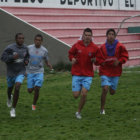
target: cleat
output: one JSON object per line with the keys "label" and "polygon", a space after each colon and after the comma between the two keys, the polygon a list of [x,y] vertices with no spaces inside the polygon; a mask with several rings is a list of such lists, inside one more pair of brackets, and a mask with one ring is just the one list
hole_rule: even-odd
{"label": "cleat", "polygon": [[80,113],[78,112],[75,113],[77,119],[81,119],[82,117]]}
{"label": "cleat", "polygon": [[101,114],[105,115],[105,110],[101,110],[100,113]]}
{"label": "cleat", "polygon": [[36,110],[36,105],[32,105],[32,110]]}
{"label": "cleat", "polygon": [[11,99],[8,98],[7,101],[7,106],[10,108],[12,105],[12,100],[13,96],[11,94]]}
{"label": "cleat", "polygon": [[16,117],[15,107],[14,109],[13,107],[10,111],[10,115],[12,118]]}

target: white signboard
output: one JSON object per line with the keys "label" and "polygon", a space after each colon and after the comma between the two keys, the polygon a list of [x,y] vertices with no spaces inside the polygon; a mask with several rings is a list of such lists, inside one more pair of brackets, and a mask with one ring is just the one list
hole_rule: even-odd
{"label": "white signboard", "polygon": [[123,10],[140,10],[140,0],[0,0],[0,6],[7,6],[24,7],[36,7],[53,8],[64,8],[81,9],[106,9]]}

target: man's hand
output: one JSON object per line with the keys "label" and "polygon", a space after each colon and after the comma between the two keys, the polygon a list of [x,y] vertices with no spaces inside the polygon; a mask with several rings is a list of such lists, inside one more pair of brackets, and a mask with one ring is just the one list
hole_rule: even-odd
{"label": "man's hand", "polygon": [[102,66],[106,65],[105,64],[105,62],[101,63]]}
{"label": "man's hand", "polygon": [[118,66],[120,62],[121,61],[115,60],[113,64],[114,66]]}
{"label": "man's hand", "polygon": [[96,62],[96,57],[92,57],[94,58],[91,58],[91,62],[94,63]]}
{"label": "man's hand", "polygon": [[18,59],[19,57],[18,53],[14,52],[13,55],[14,60],[15,59]]}
{"label": "man's hand", "polygon": [[72,58],[72,66],[74,63],[75,65],[77,61],[76,58]]}
{"label": "man's hand", "polygon": [[24,63],[26,65],[28,65],[29,61],[27,60],[25,60]]}
{"label": "man's hand", "polygon": [[50,69],[50,73],[53,74],[54,74],[54,69],[52,69],[54,68]]}

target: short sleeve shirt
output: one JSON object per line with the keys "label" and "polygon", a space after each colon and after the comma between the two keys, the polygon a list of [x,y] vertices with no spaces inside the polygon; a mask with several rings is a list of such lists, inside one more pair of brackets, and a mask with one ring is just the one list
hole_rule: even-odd
{"label": "short sleeve shirt", "polygon": [[27,46],[29,55],[29,62],[27,67],[26,70],[27,73],[43,73],[44,71],[44,61],[48,61],[48,51],[45,47],[41,46],[40,48],[36,48],[34,44],[32,45]]}

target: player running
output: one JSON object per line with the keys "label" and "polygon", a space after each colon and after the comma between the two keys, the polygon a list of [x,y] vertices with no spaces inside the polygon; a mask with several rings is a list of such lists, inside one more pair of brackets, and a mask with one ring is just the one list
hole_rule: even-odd
{"label": "player running", "polygon": [[126,62],[128,59],[128,53],[124,45],[119,42],[119,41],[115,39],[116,37],[116,33],[114,29],[108,29],[106,33],[107,40],[106,41],[100,48],[101,56],[102,63],[99,68],[99,73],[101,80],[102,91],[101,98],[101,109],[100,114],[105,114],[105,106],[106,96],[108,92],[109,91],[111,95],[114,95],[115,92],[118,84],[118,82],[122,72],[122,64],[126,63]]}
{"label": "player running", "polygon": [[77,119],[81,119],[82,118],[81,113],[81,111],[85,104],[86,100],[87,94],[90,88],[94,74],[93,68],[93,64],[97,59],[96,57],[98,53],[99,48],[92,42],[92,31],[90,28],[86,28],[83,32],[82,40],[79,41],[72,46],[72,47],[69,51],[69,59],[72,63],[72,67],[71,71],[72,75],[72,89],[74,97],[74,98],[78,98],[80,95],[81,97],[78,109],[75,115]]}
{"label": "player running", "polygon": [[53,70],[52,65],[49,63],[48,58],[48,53],[47,49],[43,46],[41,45],[43,41],[43,36],[39,34],[37,34],[34,39],[34,44],[32,45],[30,45],[26,48],[28,48],[29,58],[29,63],[26,70],[27,74],[27,80],[28,92],[31,93],[34,91],[34,95],[32,107],[32,110],[36,110],[36,104],[39,97],[39,92],[41,87],[42,87],[44,76],[44,67],[43,62],[45,62],[45,63],[51,70],[52,72]]}
{"label": "player running", "polygon": [[[15,111],[19,96],[20,89],[21,85],[23,82],[25,75],[25,64],[26,66],[28,62],[28,58],[27,47],[23,44],[24,42],[24,37],[22,33],[17,33],[15,37],[16,43],[10,45],[6,47],[6,48],[2,54],[1,59],[2,61],[6,63],[7,69],[7,83],[8,87],[7,92],[8,97],[7,104],[8,108],[9,107],[13,106],[12,107],[10,111],[10,116],[12,117],[16,117],[16,111]],[[14,95],[12,95],[13,87],[14,89]],[[13,104],[12,101],[12,96],[13,98]]]}

